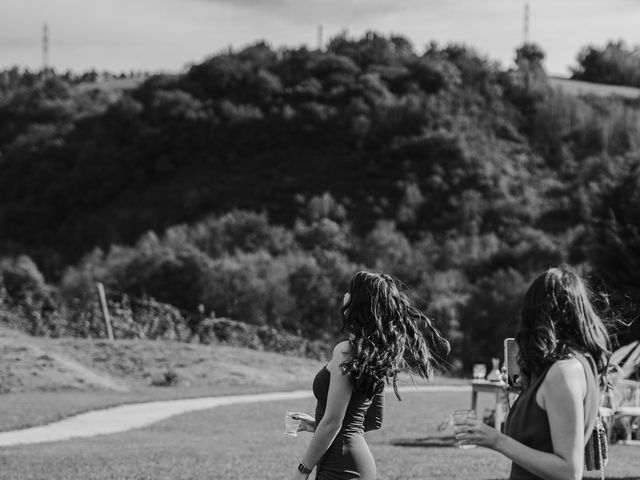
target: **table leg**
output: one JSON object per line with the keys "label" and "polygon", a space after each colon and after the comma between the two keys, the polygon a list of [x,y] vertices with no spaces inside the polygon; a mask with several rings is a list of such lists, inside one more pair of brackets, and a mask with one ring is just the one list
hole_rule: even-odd
{"label": "table leg", "polygon": [[495,426],[496,430],[501,431],[501,427],[504,420],[504,407],[502,401],[502,392],[497,390],[496,394],[495,417]]}
{"label": "table leg", "polygon": [[471,404],[471,408],[472,410],[476,410],[478,394],[478,391],[472,388]]}

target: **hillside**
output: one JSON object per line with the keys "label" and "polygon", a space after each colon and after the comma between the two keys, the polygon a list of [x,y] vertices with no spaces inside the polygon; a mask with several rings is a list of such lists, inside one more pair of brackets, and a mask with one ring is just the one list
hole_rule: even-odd
{"label": "hillside", "polygon": [[639,335],[640,263],[640,106],[631,98],[569,95],[550,84],[540,64],[545,54],[534,48],[518,49],[518,72],[505,71],[467,46],[430,44],[420,53],[403,37],[369,33],[360,38],[335,37],[322,52],[303,48],[275,50],[263,43],[213,56],[176,75],[157,75],[118,91],[76,87],[83,83],[47,72],[39,74],[11,71],[0,74],[0,302],[25,313],[28,333],[52,336],[105,337],[95,282],[104,283],[122,337],[208,342],[219,318],[243,323],[255,330],[255,340],[303,337],[310,342],[331,342],[341,332],[340,301],[355,270],[383,270],[404,281],[414,299],[452,342],[456,369],[501,355],[501,340],[515,333],[520,299],[530,281],[545,268],[565,262],[577,267],[610,302],[600,301],[607,315],[628,318],[629,327],[615,341]]}
{"label": "hillside", "polygon": [[165,342],[120,340],[113,342],[102,340],[63,338],[59,339],[33,337],[0,326],[0,352],[4,361],[0,364],[0,387],[3,393],[24,393],[41,391],[104,390],[124,392],[134,392],[151,386],[155,383],[161,386],[166,384],[165,373],[175,371],[175,383],[173,387],[198,390],[208,389],[214,394],[216,386],[225,391],[231,386],[281,388],[302,385],[314,376],[321,363],[317,361],[222,345],[211,345],[187,344],[180,342]]}
{"label": "hillside", "polygon": [[629,99],[636,100],[640,97],[640,88],[621,85],[610,85],[604,84],[557,77],[549,77],[549,83],[552,87],[557,88],[570,95],[592,95],[600,97],[607,97],[616,96]]}
{"label": "hillside", "polygon": [[[179,75],[157,75],[115,97],[107,90],[83,89],[56,76],[18,80],[8,89],[0,108],[3,175],[0,179],[0,227],[6,244],[25,248],[51,276],[96,246],[106,248],[115,243],[131,244],[149,230],[160,232],[171,226],[238,209],[266,212],[274,223],[292,226],[313,198],[327,194],[337,201],[358,233],[370,230],[378,220],[395,219],[411,234],[428,230],[438,234],[459,226],[463,219],[451,214],[471,202],[463,193],[483,195],[488,201],[512,203],[523,196],[526,186],[542,189],[541,181],[547,176],[521,111],[535,97],[472,50],[457,46],[434,48],[420,55],[401,37],[386,38],[371,34],[361,39],[335,38],[325,52],[298,50],[275,51],[260,43],[239,52],[214,56]],[[491,207],[481,217],[499,215]]]}
{"label": "hillside", "polygon": [[[33,337],[0,325],[0,401],[4,407],[0,411],[0,432],[51,422],[74,414],[121,404],[196,397],[292,390],[310,390],[312,380],[325,361],[314,360],[230,346],[191,344],[182,342],[139,340],[119,340],[113,341],[70,338],[53,338]],[[439,384],[459,384],[465,380],[437,376],[432,381]],[[399,385],[425,384],[424,380],[401,375]]]}
{"label": "hillside", "polygon": [[66,338],[60,339],[33,337],[0,325],[0,401],[4,407],[0,411],[0,432],[50,422],[85,411],[128,403],[219,395],[302,389],[309,389],[311,380],[322,364],[320,361],[221,345],[204,345],[165,341],[121,340],[112,341]]}

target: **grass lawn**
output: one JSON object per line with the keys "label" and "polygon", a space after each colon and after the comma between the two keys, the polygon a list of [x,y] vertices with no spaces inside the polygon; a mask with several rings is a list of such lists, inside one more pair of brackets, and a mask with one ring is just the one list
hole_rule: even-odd
{"label": "grass lawn", "polygon": [[[52,422],[61,418],[95,409],[127,403],[207,396],[211,396],[309,388],[311,379],[322,363],[316,360],[223,345],[208,345],[142,340],[117,340],[113,342],[102,340],[67,338],[54,339],[28,336],[18,331],[0,326],[0,431],[4,431]],[[152,379],[170,370],[177,374],[178,385],[169,387],[150,387]],[[120,391],[108,388],[111,384],[126,387]]]}
{"label": "grass lawn", "polygon": [[[149,387],[127,392],[105,391],[84,391],[72,390],[10,393],[0,395],[0,432],[29,427],[53,422],[69,416],[89,411],[123,404],[196,397],[230,395],[310,389],[310,380],[321,363],[303,358],[305,369],[301,368],[302,374],[278,379],[265,373],[265,381],[257,384],[236,384],[229,382],[213,385],[205,385],[198,387]],[[464,380],[438,377],[431,383],[456,385],[465,384]],[[273,354],[249,351],[264,360],[273,362]],[[417,379],[415,384],[426,385],[421,379]],[[406,386],[407,379],[398,383]],[[287,362],[287,356],[282,360]]]}
{"label": "grass lawn", "polygon": [[[313,412],[314,403],[310,400],[294,400],[290,402],[270,402],[224,407],[178,416],[143,429],[121,434],[40,445],[8,447],[0,450],[0,477],[4,480],[85,480],[161,480],[202,479],[217,480],[256,479],[272,480],[288,478],[309,441],[310,436],[301,434],[297,439],[282,435],[285,409],[297,409]],[[499,454],[480,448],[464,451],[449,447],[401,447],[392,445],[393,440],[419,438],[437,434],[436,426],[452,409],[468,407],[468,394],[452,393],[406,393],[402,402],[397,402],[392,395],[388,395],[384,426],[381,431],[368,433],[368,440],[378,466],[378,479],[389,480],[437,478],[442,479],[490,479],[507,478],[510,463]],[[607,474],[608,479],[640,479],[640,451],[637,447],[613,446]],[[594,471],[588,478],[600,478]]]}
{"label": "grass lawn", "polygon": [[548,81],[551,86],[571,95],[591,95],[599,97],[605,97],[616,96],[631,99],[636,99],[640,97],[640,88],[620,85],[611,85],[587,82],[556,77],[548,77]]}
{"label": "grass lawn", "polygon": [[209,396],[231,395],[295,390],[309,388],[307,383],[292,383],[278,384],[271,386],[239,385],[227,385],[192,388],[151,387],[130,392],[94,391],[31,392],[0,395],[0,432],[18,429],[50,423],[66,417],[90,411],[124,404],[163,400]]}

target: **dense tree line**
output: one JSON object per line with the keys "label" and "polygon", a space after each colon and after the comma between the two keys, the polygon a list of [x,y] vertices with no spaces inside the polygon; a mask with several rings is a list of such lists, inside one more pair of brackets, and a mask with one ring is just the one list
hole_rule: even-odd
{"label": "dense tree line", "polygon": [[589,46],[582,49],[577,58],[578,64],[572,71],[572,78],[591,82],[640,87],[640,47],[628,48],[623,41],[614,42],[610,41],[603,47]]}
{"label": "dense tree line", "polygon": [[[202,318],[220,316],[319,339],[339,332],[338,305],[350,275],[358,268],[385,269],[403,280],[451,339],[466,363],[501,355],[501,338],[514,333],[519,301],[529,281],[544,268],[564,261],[579,266],[608,297],[599,300],[607,316],[622,311],[631,318],[637,309],[639,248],[638,183],[640,123],[638,105],[614,99],[576,98],[551,90],[540,76],[541,51],[531,46],[518,50],[520,73],[505,72],[466,46],[432,44],[418,54],[406,39],[368,34],[358,39],[335,37],[324,51],[274,50],[264,43],[214,56],[180,74],[150,77],[132,89],[87,88],[50,73],[0,76],[0,222],[3,263],[0,289],[9,304],[21,295],[10,279],[28,278],[38,316],[54,315],[56,305],[80,307],[94,295],[94,281],[103,281],[116,295],[153,298],[186,311],[204,312],[187,326],[195,332]],[[637,323],[620,333],[620,341],[637,334]],[[532,69],[538,81],[531,83],[523,69]],[[28,254],[37,265],[28,266],[19,254]],[[57,288],[45,295],[46,279]]]}

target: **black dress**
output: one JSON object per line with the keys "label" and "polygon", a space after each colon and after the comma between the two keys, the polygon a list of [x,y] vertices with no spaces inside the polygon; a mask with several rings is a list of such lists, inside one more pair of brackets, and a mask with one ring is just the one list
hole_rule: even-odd
{"label": "black dress", "polygon": [[[384,405],[384,392],[368,397],[354,390],[346,410],[342,426],[334,441],[320,460],[316,468],[316,479],[323,480],[376,480],[376,468],[374,460],[364,438],[363,432],[381,428]],[[318,425],[325,412],[331,373],[324,366],[313,380],[313,393],[317,400],[315,415],[316,425]]]}
{"label": "black dress", "polygon": [[[536,393],[543,382],[550,367],[549,367],[522,392],[512,407],[506,421],[505,434],[530,447],[543,452],[553,453],[553,446],[547,412],[538,405],[536,399]],[[584,425],[585,441],[589,437],[594,425],[598,410],[600,392],[591,365],[584,355],[576,353],[575,357],[583,366],[587,382],[587,390],[584,402]],[[516,480],[542,480],[513,461],[509,480]]]}

